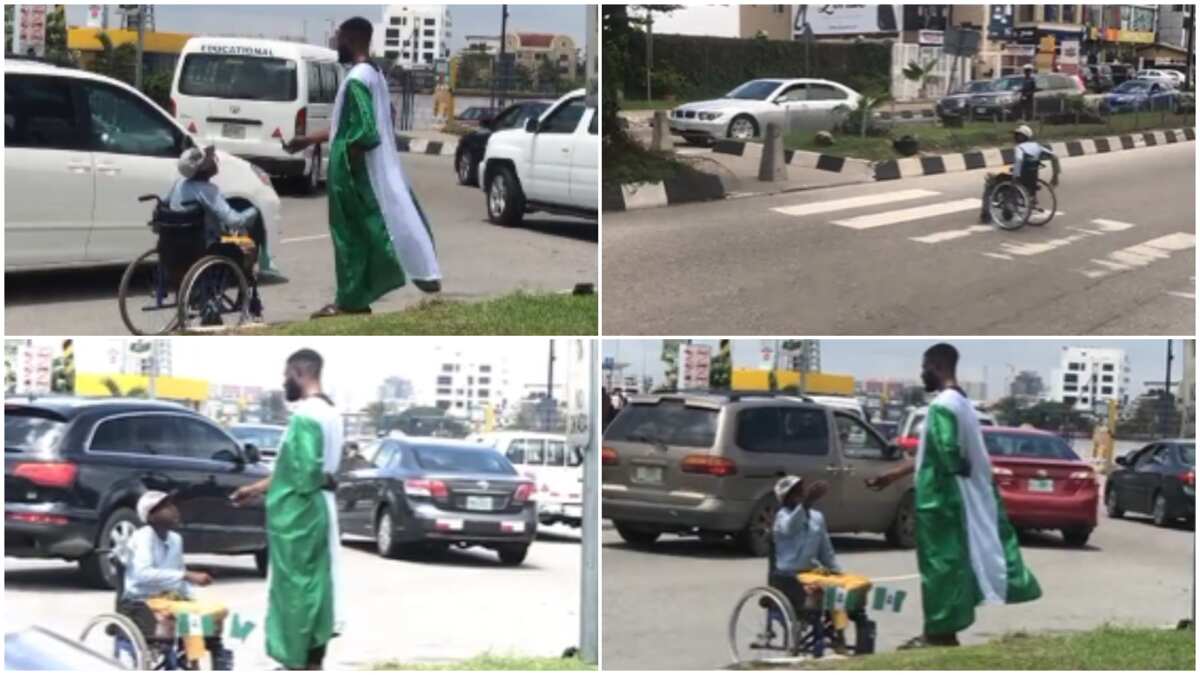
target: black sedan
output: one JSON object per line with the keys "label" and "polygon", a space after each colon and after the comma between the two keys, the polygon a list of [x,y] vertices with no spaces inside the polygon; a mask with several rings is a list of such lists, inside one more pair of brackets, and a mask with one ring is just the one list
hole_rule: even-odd
{"label": "black sedan", "polygon": [[1105,489],[1105,503],[1109,517],[1120,518],[1127,511],[1151,514],[1156,525],[1162,526],[1178,519],[1193,521],[1195,504],[1194,475],[1194,439],[1157,441],[1139,450],[1117,458],[1116,463],[1120,466],[1108,478]]}
{"label": "black sedan", "polygon": [[461,441],[412,437],[381,439],[345,462],[338,478],[337,497],[340,527],[344,534],[373,537],[380,555],[393,558],[405,550],[479,546],[495,550],[504,564],[517,565],[523,562],[537,531],[537,508],[533,500],[535,485],[520,475],[507,459],[492,449]]}
{"label": "black sedan", "polygon": [[494,131],[523,127],[528,119],[537,118],[551,105],[552,101],[536,100],[529,100],[511,104],[490,120],[481,120],[479,129],[462,137],[457,146],[454,165],[459,182],[464,185],[478,186],[477,166],[483,158],[489,136]]}

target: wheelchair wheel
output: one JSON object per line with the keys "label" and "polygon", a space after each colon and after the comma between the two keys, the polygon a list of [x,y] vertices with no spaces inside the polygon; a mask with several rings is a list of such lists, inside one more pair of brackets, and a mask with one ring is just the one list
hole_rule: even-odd
{"label": "wheelchair wheel", "polygon": [[96,652],[108,656],[128,669],[135,670],[149,670],[150,650],[142,633],[135,623],[126,616],[113,613],[105,613],[91,619],[81,633],[79,642]]}
{"label": "wheelchair wheel", "polygon": [[157,250],[151,249],[140,256],[126,268],[119,285],[118,302],[121,319],[132,335],[163,335],[175,329],[179,315],[176,304],[172,298],[160,265]]}
{"label": "wheelchair wheel", "polygon": [[770,587],[756,587],[746,592],[737,602],[730,617],[728,628],[728,637],[731,656],[735,663],[759,662],[796,656],[796,615],[790,602],[782,592]]}
{"label": "wheelchair wheel", "polygon": [[1030,212],[1028,224],[1036,226],[1043,226],[1049,223],[1055,215],[1057,204],[1055,192],[1048,182],[1043,179],[1039,179],[1038,191],[1036,197],[1036,202]]}
{"label": "wheelchair wheel", "polygon": [[249,319],[249,285],[243,272],[233,260],[224,256],[210,255],[202,258],[189,270],[181,285],[178,306],[178,326],[181,331],[198,330],[209,330],[242,326]]}
{"label": "wheelchair wheel", "polygon": [[989,197],[988,209],[993,223],[1005,230],[1015,230],[1024,226],[1029,221],[1031,200],[1029,195],[1023,186],[1011,181],[1004,181],[999,183],[993,188]]}

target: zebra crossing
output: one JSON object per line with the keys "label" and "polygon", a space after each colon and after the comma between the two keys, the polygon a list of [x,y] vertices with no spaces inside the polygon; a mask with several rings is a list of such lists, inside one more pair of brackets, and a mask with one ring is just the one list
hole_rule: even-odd
{"label": "zebra crossing", "polygon": [[[779,215],[822,221],[832,226],[864,233],[898,231],[909,241],[926,246],[933,246],[966,240],[979,242],[971,252],[993,260],[1014,262],[1069,248],[1077,243],[1090,240],[1123,239],[1136,232],[1138,224],[1106,218],[1071,219],[1065,211],[1056,211],[1055,218],[1045,230],[1030,226],[1018,233],[1005,232],[990,225],[974,224],[981,205],[981,199],[954,197],[930,189],[905,189],[870,193],[863,195],[772,207],[771,211]],[[1125,244],[1100,257],[1082,259],[1075,270],[1087,278],[1095,279],[1143,268],[1195,249],[1195,236],[1193,232],[1181,231],[1152,238],[1133,245]],[[964,214],[962,220],[973,224],[948,229],[914,232],[922,223],[956,213]]]}

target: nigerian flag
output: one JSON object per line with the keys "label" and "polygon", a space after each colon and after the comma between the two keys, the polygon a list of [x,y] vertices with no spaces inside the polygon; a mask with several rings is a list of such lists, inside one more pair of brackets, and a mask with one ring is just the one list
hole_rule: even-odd
{"label": "nigerian flag", "polygon": [[975,621],[975,606],[984,602],[995,604],[1027,602],[1041,597],[1041,589],[1031,571],[1024,565],[1015,531],[1006,516],[993,476],[977,416],[971,402],[959,390],[945,389],[931,403],[917,453],[915,475],[915,517],[918,563],[921,579],[925,635],[948,635],[967,628]]}
{"label": "nigerian flag", "polygon": [[889,610],[893,612],[897,612],[901,611],[902,604],[907,594],[904,590],[897,590],[881,587],[875,587],[871,607],[876,611]]}
{"label": "nigerian flag", "polygon": [[176,631],[179,636],[201,636],[210,637],[215,635],[215,620],[211,614],[191,613],[179,613],[176,617]]}

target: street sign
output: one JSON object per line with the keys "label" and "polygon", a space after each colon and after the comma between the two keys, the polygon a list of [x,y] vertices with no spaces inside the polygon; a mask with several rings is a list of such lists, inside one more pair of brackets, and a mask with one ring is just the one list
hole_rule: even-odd
{"label": "street sign", "polygon": [[19,42],[22,53],[26,55],[32,54],[40,57],[45,55],[45,38],[46,18],[49,5],[34,5],[22,4],[19,8],[20,13],[19,20]]}
{"label": "street sign", "polygon": [[942,42],[943,52],[949,55],[956,56],[971,57],[978,53],[980,45],[981,35],[979,31],[961,28],[949,28],[944,33]]}
{"label": "street sign", "polygon": [[102,27],[103,19],[103,7],[100,5],[88,5],[88,15],[86,23],[87,27],[99,28]]}
{"label": "street sign", "polygon": [[679,376],[680,388],[684,389],[707,388],[709,384],[712,348],[707,345],[692,345],[684,344],[679,347]]}

